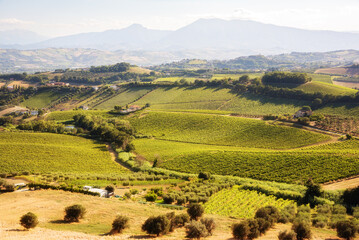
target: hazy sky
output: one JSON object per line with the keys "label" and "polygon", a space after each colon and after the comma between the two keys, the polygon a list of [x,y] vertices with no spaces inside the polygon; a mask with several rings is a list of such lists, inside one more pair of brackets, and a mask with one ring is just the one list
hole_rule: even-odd
{"label": "hazy sky", "polygon": [[359,0],[237,0],[0,0],[0,30],[19,29],[31,30],[46,36],[59,36],[83,32],[101,31],[126,27],[134,23],[138,23],[148,28],[174,30],[184,26],[200,18],[247,19],[279,25],[310,29],[345,31],[354,31],[359,32]]}

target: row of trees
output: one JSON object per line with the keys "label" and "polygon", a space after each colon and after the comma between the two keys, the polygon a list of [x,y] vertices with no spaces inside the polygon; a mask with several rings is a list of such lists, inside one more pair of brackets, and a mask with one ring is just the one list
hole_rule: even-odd
{"label": "row of trees", "polygon": [[123,150],[128,151],[134,150],[134,146],[131,142],[134,131],[128,121],[121,120],[115,119],[105,119],[101,117],[97,116],[91,116],[83,114],[78,114],[73,117],[75,125],[84,129],[88,131],[91,137],[106,142],[110,143],[117,147],[121,147]]}
{"label": "row of trees", "polygon": [[130,68],[130,64],[125,62],[121,62],[114,65],[108,65],[100,66],[94,67],[96,66],[91,66],[90,71],[91,72],[101,73],[106,72],[124,72],[129,70]]}
{"label": "row of trees", "polygon": [[262,83],[265,84],[280,83],[299,84],[303,84],[311,81],[312,79],[305,73],[297,73],[285,72],[275,71],[273,72],[267,72],[262,78]]}

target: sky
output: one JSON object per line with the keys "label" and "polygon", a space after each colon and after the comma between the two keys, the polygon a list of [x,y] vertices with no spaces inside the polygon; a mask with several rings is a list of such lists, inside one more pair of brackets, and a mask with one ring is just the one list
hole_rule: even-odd
{"label": "sky", "polygon": [[136,23],[152,29],[175,30],[187,25],[201,18],[219,18],[228,20],[237,19],[243,19],[284,26],[316,30],[326,30],[359,32],[359,0],[234,0],[0,0],[0,31],[15,29],[21,29],[33,31],[47,37],[54,37],[85,32],[97,32],[112,29],[120,29]]}

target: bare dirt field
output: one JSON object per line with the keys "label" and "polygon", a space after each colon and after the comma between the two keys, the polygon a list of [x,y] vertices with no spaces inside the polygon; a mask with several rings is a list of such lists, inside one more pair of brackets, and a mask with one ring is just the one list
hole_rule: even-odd
{"label": "bare dirt field", "polygon": [[359,186],[359,176],[354,176],[356,177],[346,179],[342,179],[331,183],[323,184],[322,186],[324,190],[340,190],[345,189],[354,188]]}
{"label": "bare dirt field", "polygon": [[337,81],[333,80],[333,84],[335,85],[351,88],[359,88],[359,83],[351,82],[347,82]]}
{"label": "bare dirt field", "polygon": [[15,86],[20,86],[26,88],[28,88],[30,85],[31,87],[31,85],[22,81],[13,81],[9,84],[7,85],[9,86],[13,86],[17,85]]}
{"label": "bare dirt field", "polygon": [[0,111],[0,117],[13,112],[20,110],[26,110],[26,108],[18,106],[16,106],[14,107],[5,109],[5,110]]}

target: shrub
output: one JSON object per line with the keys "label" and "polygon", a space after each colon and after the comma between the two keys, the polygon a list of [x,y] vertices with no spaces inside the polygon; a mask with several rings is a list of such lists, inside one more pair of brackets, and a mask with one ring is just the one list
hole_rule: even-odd
{"label": "shrub", "polygon": [[149,234],[154,234],[158,236],[161,235],[166,234],[170,231],[171,223],[169,219],[164,215],[160,215],[162,216],[153,217],[149,217],[142,226],[142,230],[148,233]]}
{"label": "shrub", "polygon": [[344,238],[347,240],[353,239],[355,237],[357,229],[353,222],[346,220],[345,221],[341,221],[337,223],[337,233],[338,237]]}
{"label": "shrub", "polygon": [[297,234],[292,231],[283,231],[279,233],[278,238],[280,240],[295,240],[297,239],[296,235]]}
{"label": "shrub", "polygon": [[146,201],[153,202],[157,200],[157,196],[154,192],[150,192],[146,194],[145,197]]}
{"label": "shrub", "polygon": [[275,222],[277,222],[280,217],[280,213],[279,213],[278,209],[272,206],[267,206],[259,209],[258,209],[255,215],[255,218],[262,218],[269,222],[272,226]]}
{"label": "shrub", "polygon": [[122,233],[124,229],[128,228],[129,226],[129,218],[125,216],[121,216],[121,215],[116,217],[112,224],[111,234],[113,234]]}
{"label": "shrub", "polygon": [[174,226],[177,227],[182,227],[191,220],[190,219],[190,218],[188,214],[184,213],[183,214],[177,215],[174,217],[173,222]]}
{"label": "shrub", "polygon": [[197,220],[203,215],[204,211],[204,210],[203,206],[197,203],[193,203],[195,204],[191,204],[187,210],[187,212],[189,215],[191,220]]}
{"label": "shrub", "polygon": [[163,200],[165,204],[172,204],[176,199],[177,198],[173,195],[171,194],[165,194],[167,195],[163,195]]}
{"label": "shrub", "polygon": [[215,222],[213,218],[203,218],[202,220],[201,218],[201,223],[204,224],[207,230],[209,235],[212,235],[214,230],[216,226]]}
{"label": "shrub", "polygon": [[109,185],[107,186],[106,186],[105,190],[106,190],[111,193],[114,192],[115,188],[113,187],[115,186]]}
{"label": "shrub", "polygon": [[310,225],[308,223],[300,221],[296,222],[295,221],[292,227],[292,230],[296,233],[297,237],[297,240],[310,239],[311,237],[311,232]]}
{"label": "shrub", "polygon": [[177,204],[180,205],[184,205],[186,202],[186,198],[184,197],[178,197],[177,200]]}
{"label": "shrub", "polygon": [[211,178],[211,174],[207,172],[200,172],[198,176],[198,178],[205,180],[209,180]]}
{"label": "shrub", "polygon": [[247,222],[248,222],[249,230],[248,238],[251,239],[257,238],[260,234],[259,227],[258,223],[256,219],[248,219]]}
{"label": "shrub", "polygon": [[23,227],[27,229],[34,228],[39,224],[37,216],[34,213],[30,212],[26,213],[28,214],[23,215],[20,219],[20,223]]}
{"label": "shrub", "polygon": [[359,219],[359,207],[354,207],[353,210],[353,217],[357,219]]}
{"label": "shrub", "polygon": [[207,237],[209,234],[207,230],[205,225],[201,222],[195,221],[191,221],[190,223],[185,226],[186,230],[186,237],[191,238],[195,238],[199,239],[202,237]]}
{"label": "shrub", "polygon": [[265,219],[263,218],[256,218],[258,224],[259,230],[260,233],[262,234],[266,232],[271,226],[271,223]]}
{"label": "shrub", "polygon": [[138,192],[138,190],[136,189],[130,189],[131,196],[132,195],[136,195]]}
{"label": "shrub", "polygon": [[86,209],[81,205],[73,205],[65,208],[65,214],[66,212],[64,219],[67,222],[79,222],[79,219],[82,219],[84,216],[86,212]]}
{"label": "shrub", "polygon": [[337,204],[335,205],[334,205],[332,213],[334,214],[338,214],[345,215],[346,213],[346,208],[344,206]]}
{"label": "shrub", "polygon": [[248,222],[246,221],[242,221],[241,223],[237,223],[232,225],[232,234],[235,239],[244,240],[246,239],[249,233],[249,229]]}

